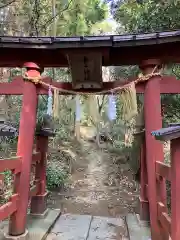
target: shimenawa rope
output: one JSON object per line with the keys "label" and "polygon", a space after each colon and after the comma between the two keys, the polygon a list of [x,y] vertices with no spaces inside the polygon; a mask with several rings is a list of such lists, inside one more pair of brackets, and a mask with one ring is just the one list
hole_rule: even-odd
{"label": "shimenawa rope", "polygon": [[59,91],[60,92],[66,93],[74,95],[78,94],[79,95],[100,94],[104,94],[111,93],[115,92],[119,90],[123,90],[128,88],[131,87],[132,84],[135,84],[146,81],[153,77],[157,76],[161,76],[161,72],[155,72],[157,68],[157,66],[153,69],[152,73],[146,75],[140,74],[136,80],[129,83],[122,85],[124,86],[119,86],[112,89],[100,91],[94,92],[93,93],[87,92],[86,93],[84,92],[75,91],[71,90],[67,90],[53,86],[53,85],[43,82],[43,77],[29,77],[27,74],[23,75],[23,79],[26,80],[33,82],[35,84],[40,84],[46,87],[52,86],[51,87],[54,91],[55,89]]}
{"label": "shimenawa rope", "polygon": [[44,82],[42,77],[29,77],[27,73],[23,76],[24,80],[27,80],[32,82],[35,84],[40,84],[44,86],[49,88],[49,87],[54,90],[54,100],[53,111],[54,117],[57,117],[58,115],[59,101],[58,97],[60,92],[74,95],[78,94],[79,95],[88,95],[114,93],[117,91],[120,91],[121,99],[122,112],[122,116],[124,120],[128,120],[138,113],[137,108],[136,90],[135,85],[138,83],[146,81],[153,77],[157,76],[161,76],[161,72],[154,72],[157,70],[157,66],[153,69],[152,73],[146,75],[140,74],[136,80],[123,85],[124,86],[119,86],[112,89],[100,91],[92,93],[86,92],[88,93],[70,90],[66,90],[61,88],[56,87],[51,84],[46,83]]}

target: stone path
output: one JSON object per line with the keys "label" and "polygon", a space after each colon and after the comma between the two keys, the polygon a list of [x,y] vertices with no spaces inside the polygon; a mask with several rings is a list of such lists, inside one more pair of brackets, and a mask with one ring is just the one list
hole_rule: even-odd
{"label": "stone path", "polygon": [[123,159],[118,154],[112,154],[105,149],[99,149],[94,144],[86,142],[82,142],[83,154],[78,156],[81,164],[76,169],[71,176],[71,183],[66,193],[59,192],[52,193],[48,201],[48,207],[50,208],[61,209],[62,213],[63,213],[48,236],[47,240],[109,240],[113,239],[120,240],[129,240],[125,217],[129,213],[134,213],[138,200],[139,193],[138,191],[138,187],[134,180],[127,161]]}
{"label": "stone path", "polygon": [[105,149],[97,149],[91,143],[83,142],[84,156],[81,160],[81,164],[71,176],[71,183],[68,192],[52,193],[48,201],[48,205],[50,208],[61,209],[65,213],[99,216],[109,217],[119,217],[128,213],[133,213],[137,205],[139,193],[138,188],[133,178],[133,176],[130,170],[127,162],[121,162],[120,156],[111,154]]}
{"label": "stone path", "polygon": [[52,229],[50,234],[49,235],[46,240],[98,240],[96,239],[103,240],[129,240],[125,222],[123,219],[119,218],[96,217],[89,215],[79,215],[63,214],[57,221],[55,225]]}

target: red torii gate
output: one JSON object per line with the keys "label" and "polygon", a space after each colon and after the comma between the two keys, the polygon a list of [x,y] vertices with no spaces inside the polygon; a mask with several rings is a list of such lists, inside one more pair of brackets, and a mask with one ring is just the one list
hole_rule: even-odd
{"label": "red torii gate", "polygon": [[[59,67],[68,66],[67,55],[75,54],[77,58],[82,55],[88,57],[89,52],[94,52],[99,54],[103,66],[133,64],[138,64],[144,75],[151,73],[156,65],[160,68],[162,63],[173,62],[178,62],[180,59],[180,32],[172,32],[162,33],[118,36],[66,38],[31,38],[1,37],[0,42],[1,55],[0,56],[0,67],[22,67],[27,60],[33,62],[25,65],[29,77],[40,77],[41,70],[34,62],[44,67]],[[180,82],[173,77],[165,76],[156,76],[145,82],[141,83],[136,86],[137,93],[144,93],[145,115],[145,140],[142,148],[141,163],[141,194],[140,198],[141,210],[141,219],[144,220],[150,215],[151,230],[153,240],[168,239],[170,234],[173,240],[179,240],[180,236],[180,195],[178,187],[180,175],[178,177],[179,165],[178,159],[179,155],[178,152],[179,140],[173,140],[172,168],[170,173],[170,168],[163,163],[163,148],[162,144],[154,139],[150,132],[162,128],[160,93],[180,93]],[[44,88],[40,83],[36,85],[29,81],[25,81],[21,75],[13,79],[11,83],[0,83],[0,94],[23,95],[18,144],[17,155],[14,161],[8,160],[1,160],[0,168],[1,172],[7,169],[13,170],[15,175],[14,192],[10,201],[6,204],[0,207],[0,221],[10,216],[9,234],[8,239],[21,236],[25,237],[27,233],[26,228],[26,219],[28,203],[29,198],[31,198],[31,213],[38,215],[43,215],[46,211],[46,201],[47,193],[45,189],[46,183],[46,156],[48,141],[48,136],[37,136],[37,153],[33,154],[33,150],[36,121],[36,113],[39,94],[47,94],[48,90]],[[75,90],[78,92],[96,92],[100,90],[110,90],[118,86],[119,82],[111,82],[103,83],[101,77],[95,85],[101,84],[101,87],[94,88],[91,82],[91,88],[81,88]],[[166,203],[165,178],[170,179],[170,175],[172,183],[172,215],[171,220],[167,213]],[[49,78],[43,78],[43,82],[47,82],[56,87],[66,90],[73,90],[73,83],[60,83],[54,82]],[[31,166],[32,162],[36,163],[36,179],[34,187],[29,190],[30,174]],[[82,82],[81,85],[86,86],[86,82]]]}

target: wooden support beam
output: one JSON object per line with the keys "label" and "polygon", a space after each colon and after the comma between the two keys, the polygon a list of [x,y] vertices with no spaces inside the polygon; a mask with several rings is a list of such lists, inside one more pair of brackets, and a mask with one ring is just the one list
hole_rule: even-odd
{"label": "wooden support beam", "polygon": [[140,203],[140,216],[141,220],[145,221],[149,221],[150,220],[149,215],[149,203],[147,195],[147,185],[148,181],[147,176],[146,156],[146,148],[145,144],[144,133],[143,134],[143,140],[141,146],[140,164],[141,173],[140,182],[141,186],[140,191],[140,199],[139,197]]}
{"label": "wooden support beam", "polygon": [[14,77],[11,82],[1,82],[0,85],[0,95],[23,95],[24,83],[24,81],[22,77],[20,76],[16,76],[18,77]]}
{"label": "wooden support beam", "polygon": [[30,198],[37,195],[38,191],[39,191],[40,185],[41,184],[40,181],[35,181],[35,185],[30,188],[30,192],[29,196]]}
{"label": "wooden support beam", "polygon": [[166,164],[162,162],[156,161],[156,174],[170,181],[171,181],[171,167]]}
{"label": "wooden support beam", "polygon": [[4,159],[0,159],[0,172],[2,172],[6,170],[15,170],[15,173],[17,173],[21,171],[21,157],[12,157],[14,158]]}
{"label": "wooden support beam", "polygon": [[[180,81],[178,81],[175,77],[171,76],[163,76],[161,77],[160,86],[160,93],[163,94],[171,94],[180,93]],[[122,81],[107,82],[103,82],[102,89],[103,91],[106,90],[108,91],[117,87],[120,87],[124,85],[125,83],[136,80],[138,78],[130,78],[127,80]],[[44,81],[48,83],[50,83],[54,86],[58,88],[62,88],[66,90],[73,90],[72,84],[70,83],[57,82],[53,82],[51,78],[45,78]],[[137,93],[144,93],[145,85],[146,84],[144,81],[143,83],[139,83],[136,85],[136,89]],[[38,92],[40,94],[46,94],[48,93],[48,89],[43,88],[41,87]],[[98,89],[91,89],[83,90],[85,89],[81,89],[78,91],[90,92],[95,92],[100,90]],[[61,93],[59,94],[63,94],[65,93]]]}
{"label": "wooden support beam", "polygon": [[[17,236],[25,233],[26,225],[27,212],[29,196],[30,172],[31,172],[32,156],[34,140],[35,129],[36,125],[36,116],[38,100],[37,93],[36,85],[30,82],[26,81],[23,85],[23,94],[22,109],[21,113],[19,133],[18,144],[18,148],[17,152],[18,156],[21,156],[22,169],[21,174],[17,174],[15,180],[15,192],[19,193],[19,203],[17,211],[11,215],[9,229],[9,234],[13,236]],[[33,69],[33,70],[30,69],[29,71],[34,77],[37,71]]]}
{"label": "wooden support beam", "polygon": [[149,199],[148,196],[149,191],[148,190],[148,184],[146,184],[145,187],[146,198]]}
{"label": "wooden support beam", "polygon": [[171,216],[172,222],[171,226],[172,240],[179,240],[180,238],[180,187],[179,189],[180,181],[180,159],[179,161],[180,155],[180,138],[179,138],[171,141]]}
{"label": "wooden support beam", "polygon": [[[12,79],[12,82],[8,83],[0,83],[0,95],[21,95],[23,94],[23,90],[24,82],[22,77],[20,76],[19,76]],[[171,76],[163,76],[160,83],[160,93],[163,94],[173,94],[180,93],[180,81],[178,81],[175,77]],[[52,79],[47,77],[42,80],[48,83],[50,83],[57,88],[61,88],[65,90],[73,90],[73,88],[72,83],[62,82],[53,82]],[[103,82],[102,89],[102,90],[106,90],[108,91],[119,86],[123,86],[124,83],[116,81],[114,82]],[[47,95],[48,93],[48,89],[43,87],[40,84],[37,88],[37,92],[38,94]],[[140,83],[136,85],[136,89],[137,93],[144,93],[145,83]],[[81,91],[86,93],[99,91],[99,89],[87,89],[85,90],[83,89],[78,90],[81,92]],[[131,78],[127,81],[131,81],[135,80],[135,78]],[[65,94],[69,95],[66,93],[61,92],[59,93],[63,95]]]}
{"label": "wooden support beam", "polygon": [[[156,171],[155,166],[156,160],[163,161],[164,156],[163,153],[163,147],[161,143],[157,141],[152,137],[151,132],[162,127],[161,107],[160,94],[160,87],[161,77],[154,77],[146,82],[144,94],[144,105],[146,106],[144,110],[145,126],[146,155],[147,170],[148,180],[148,191],[149,207],[150,217],[151,231],[152,239],[164,240],[161,234],[161,228],[158,222],[157,216],[157,203],[159,198],[163,203],[167,201],[166,200],[165,182],[161,182],[160,187],[157,192],[156,177]],[[158,62],[154,60],[154,65],[144,61],[142,68],[143,74],[147,74],[151,73],[155,66],[157,66]]]}
{"label": "wooden support beam", "polygon": [[40,182],[37,194],[32,197],[31,202],[31,214],[42,215],[46,212],[47,208],[47,196],[48,194],[46,190],[46,173],[47,159],[48,141],[48,136],[43,136],[39,135],[36,137],[37,143],[37,151],[40,152],[40,160],[36,165],[35,179]]}
{"label": "wooden support beam", "polygon": [[18,194],[13,194],[10,199],[9,202],[8,202],[0,207],[0,221],[2,221],[9,217],[12,214],[17,210],[18,202],[18,198],[19,198]]}
{"label": "wooden support beam", "polygon": [[32,159],[32,164],[35,164],[41,160],[41,153],[39,152],[35,152],[34,154],[33,152]]}
{"label": "wooden support beam", "polygon": [[164,231],[163,230],[163,234],[165,234],[166,239],[169,239],[169,236],[171,236],[171,219],[166,211],[166,207],[165,206],[162,202],[158,202],[158,218],[162,226]]}

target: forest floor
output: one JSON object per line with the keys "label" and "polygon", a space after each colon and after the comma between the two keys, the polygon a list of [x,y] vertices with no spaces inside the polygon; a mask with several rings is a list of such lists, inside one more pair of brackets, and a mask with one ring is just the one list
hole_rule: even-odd
{"label": "forest floor", "polygon": [[127,161],[125,157],[118,154],[110,153],[106,147],[100,148],[94,143],[83,140],[79,143],[79,149],[78,156],[76,156],[76,167],[73,167],[68,186],[65,191],[57,191],[51,192],[48,202],[48,206],[51,208],[60,208],[63,213],[82,214],[87,214],[95,216],[109,216],[113,217],[124,216],[130,212],[135,212],[137,208],[139,192],[138,185],[135,181]]}

